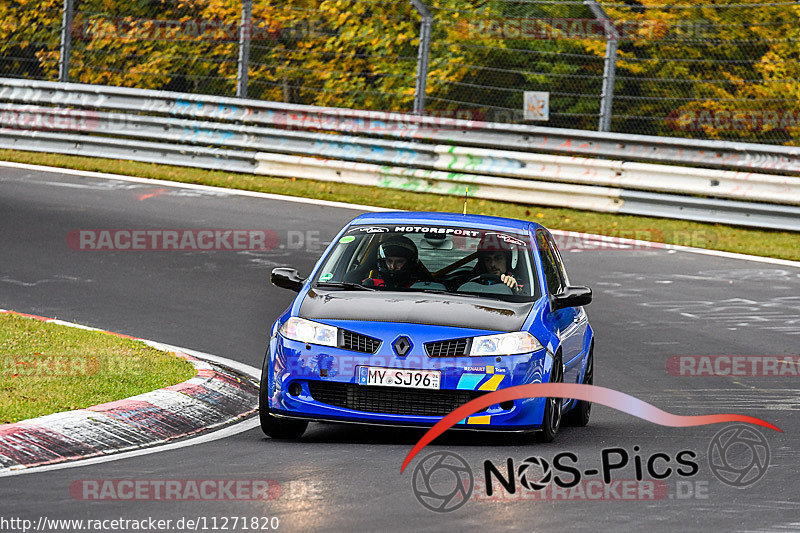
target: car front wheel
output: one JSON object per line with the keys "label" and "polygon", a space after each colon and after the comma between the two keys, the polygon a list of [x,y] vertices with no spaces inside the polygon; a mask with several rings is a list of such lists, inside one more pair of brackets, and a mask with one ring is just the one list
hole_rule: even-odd
{"label": "car front wheel", "polygon": [[296,420],[286,420],[277,418],[270,414],[268,398],[269,397],[268,384],[269,354],[267,353],[263,366],[259,391],[259,413],[261,429],[265,435],[274,439],[297,439],[301,437],[305,431],[308,425],[308,421]]}
{"label": "car front wheel", "polygon": [[[538,435],[538,442],[552,442],[555,438],[561,425],[563,398],[553,398],[547,397],[545,403],[545,407],[541,430]],[[550,383],[559,383],[563,382],[563,365],[559,355],[553,362],[553,367],[550,376]]]}
{"label": "car front wheel", "polygon": [[[565,415],[564,422],[572,426],[585,427],[589,422],[592,404],[589,401],[579,400],[574,408]],[[587,364],[582,384],[593,385],[593,343],[590,349]]]}

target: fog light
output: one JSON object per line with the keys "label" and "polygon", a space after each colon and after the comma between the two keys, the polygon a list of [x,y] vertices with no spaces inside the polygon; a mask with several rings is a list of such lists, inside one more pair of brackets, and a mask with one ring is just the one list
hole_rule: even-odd
{"label": "fog light", "polygon": [[289,390],[289,394],[293,396],[297,396],[301,395],[302,391],[302,388],[300,384],[296,382],[290,384],[288,390]]}

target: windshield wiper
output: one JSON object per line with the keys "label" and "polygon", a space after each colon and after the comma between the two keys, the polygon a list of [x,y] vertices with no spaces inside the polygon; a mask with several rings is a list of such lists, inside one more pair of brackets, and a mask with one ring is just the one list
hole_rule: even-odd
{"label": "windshield wiper", "polygon": [[437,294],[456,295],[454,296],[473,297],[477,296],[479,297],[491,299],[497,299],[496,297],[503,294],[489,293],[466,292],[454,291],[450,291],[438,289],[423,289],[421,290],[413,290],[410,292],[419,292]]}
{"label": "windshield wiper", "polygon": [[356,283],[346,282],[341,282],[327,281],[325,282],[317,282],[316,285],[317,287],[326,288],[334,288],[357,289],[362,290],[373,291],[378,290],[374,288],[366,286]]}
{"label": "windshield wiper", "polygon": [[454,291],[449,291],[445,289],[412,289],[411,292],[419,292],[437,294],[460,294]]}

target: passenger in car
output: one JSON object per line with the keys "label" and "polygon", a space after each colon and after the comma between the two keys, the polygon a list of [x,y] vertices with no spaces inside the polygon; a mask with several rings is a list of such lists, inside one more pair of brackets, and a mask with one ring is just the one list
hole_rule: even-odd
{"label": "passenger in car", "polygon": [[486,234],[478,246],[478,262],[475,268],[475,273],[480,274],[495,274],[506,285],[516,293],[522,291],[522,285],[518,282],[513,274],[514,263],[512,250],[513,246],[500,239],[495,235],[491,234]]}

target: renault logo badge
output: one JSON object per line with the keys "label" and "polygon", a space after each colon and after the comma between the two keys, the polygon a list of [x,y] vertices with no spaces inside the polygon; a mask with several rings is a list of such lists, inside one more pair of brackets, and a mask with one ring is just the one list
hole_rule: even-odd
{"label": "renault logo badge", "polygon": [[394,350],[398,356],[403,357],[407,355],[412,347],[411,340],[404,336],[401,336],[394,341],[393,346]]}

